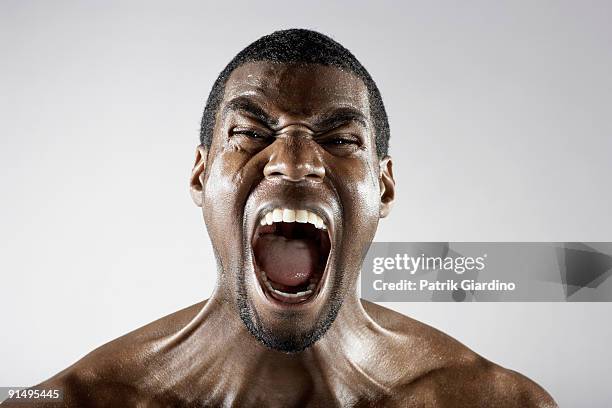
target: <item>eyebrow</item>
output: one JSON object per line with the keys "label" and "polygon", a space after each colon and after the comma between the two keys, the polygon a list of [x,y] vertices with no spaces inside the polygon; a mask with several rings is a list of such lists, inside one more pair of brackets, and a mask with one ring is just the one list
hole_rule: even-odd
{"label": "eyebrow", "polygon": [[255,102],[249,98],[244,96],[240,96],[229,101],[223,109],[223,115],[224,115],[232,111],[245,113],[272,128],[278,124],[278,120],[274,119],[268,115],[264,109]]}
{"label": "eyebrow", "polygon": [[320,130],[330,130],[345,124],[352,122],[356,122],[367,129],[368,125],[368,122],[364,114],[360,111],[351,107],[340,107],[327,112],[318,117],[314,122],[315,127]]}
{"label": "eyebrow", "polygon": [[[368,120],[362,112],[352,107],[339,107],[324,113],[314,118],[313,123],[315,129],[324,131],[333,129],[340,126],[351,122],[355,122],[366,128],[368,127]],[[223,116],[230,112],[239,112],[244,113],[263,123],[272,129],[278,126],[278,120],[273,118],[257,103],[250,98],[245,96],[238,96],[227,103],[223,109]]]}

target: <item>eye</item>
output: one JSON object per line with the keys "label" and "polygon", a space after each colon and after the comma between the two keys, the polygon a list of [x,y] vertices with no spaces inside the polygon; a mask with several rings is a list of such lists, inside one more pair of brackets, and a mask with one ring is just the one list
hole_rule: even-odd
{"label": "eye", "polygon": [[346,138],[338,137],[339,138],[334,138],[328,141],[327,144],[334,145],[341,145],[356,144],[358,143],[354,140]]}
{"label": "eye", "polygon": [[321,145],[326,145],[332,147],[357,147],[361,145],[360,140],[354,137],[347,135],[335,135],[337,136],[332,136],[321,141]]}
{"label": "eye", "polygon": [[337,156],[349,156],[355,154],[364,148],[364,143],[360,136],[350,133],[346,133],[342,132],[323,136],[318,143],[330,153]]}
{"label": "eye", "polygon": [[262,139],[262,140],[267,138],[267,135],[266,135],[255,130],[249,129],[244,129],[239,128],[231,130],[232,136],[235,135],[243,135],[249,138],[256,139]]}

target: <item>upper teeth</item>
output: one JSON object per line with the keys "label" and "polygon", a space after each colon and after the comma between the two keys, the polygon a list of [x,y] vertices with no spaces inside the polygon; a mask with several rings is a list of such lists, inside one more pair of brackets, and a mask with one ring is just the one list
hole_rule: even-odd
{"label": "upper teeth", "polygon": [[302,223],[308,223],[313,224],[316,228],[324,230],[328,228],[322,218],[315,214],[307,210],[299,209],[301,210],[296,210],[284,208],[276,208],[263,215],[260,221],[260,225],[270,225],[276,222],[280,222],[291,223],[295,222]]}

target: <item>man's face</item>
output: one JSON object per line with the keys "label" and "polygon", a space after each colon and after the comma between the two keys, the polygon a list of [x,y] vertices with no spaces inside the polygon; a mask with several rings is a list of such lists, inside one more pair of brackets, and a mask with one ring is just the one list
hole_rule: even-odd
{"label": "man's face", "polygon": [[[380,168],[374,141],[375,132],[370,116],[367,88],[361,79],[336,67],[255,62],[245,64],[234,70],[227,82],[217,115],[212,144],[208,152],[201,148],[194,172],[194,182],[206,223],[221,270],[217,289],[224,298],[235,303],[246,326],[264,345],[284,351],[299,351],[309,346],[322,336],[334,320],[344,299],[354,291],[362,260],[375,232],[382,208],[390,203],[385,201]],[[389,177],[391,164],[384,160],[384,171]]]}

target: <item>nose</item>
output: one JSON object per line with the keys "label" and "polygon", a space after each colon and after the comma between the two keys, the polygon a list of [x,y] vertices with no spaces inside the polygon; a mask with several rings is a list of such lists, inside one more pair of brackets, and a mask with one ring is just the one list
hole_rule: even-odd
{"label": "nose", "polygon": [[298,135],[282,135],[269,147],[273,149],[269,159],[263,170],[265,178],[273,178],[277,177],[288,181],[297,182],[308,180],[316,182],[321,182],[325,175],[325,170],[316,147],[315,142],[306,137]]}

